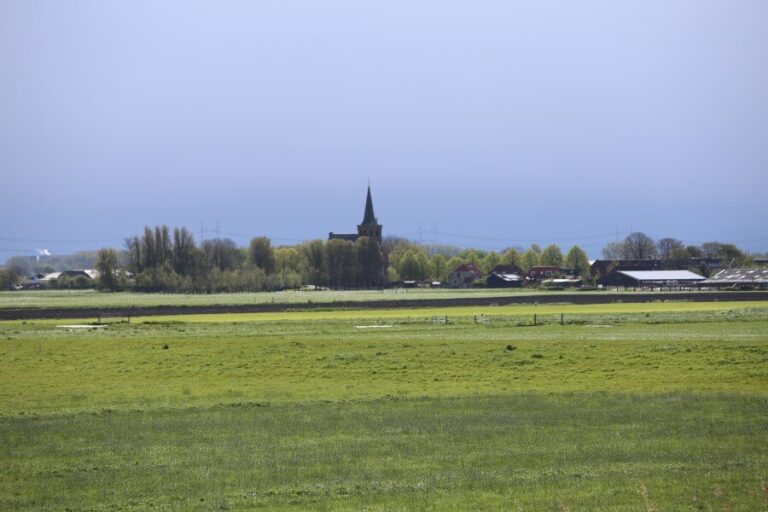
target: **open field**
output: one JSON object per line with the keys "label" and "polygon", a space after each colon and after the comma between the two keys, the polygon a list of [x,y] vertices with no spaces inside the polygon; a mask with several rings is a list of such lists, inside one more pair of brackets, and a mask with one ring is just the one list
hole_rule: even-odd
{"label": "open field", "polygon": [[128,292],[106,293],[89,290],[47,290],[0,292],[0,308],[39,308],[120,307],[240,305],[277,303],[282,304],[292,304],[312,302],[318,303],[411,300],[435,298],[492,297],[512,295],[528,295],[562,293],[560,292],[544,292],[528,289],[510,290],[488,289],[466,290],[444,289],[387,289],[382,291],[378,290],[330,291],[291,291],[247,293],[187,294],[137,293]]}
{"label": "open field", "polygon": [[[108,293],[91,290],[68,290],[0,291],[0,309],[41,308],[126,308],[168,306],[199,306],[320,303],[332,305],[336,303],[353,302],[410,301],[438,299],[494,298],[505,297],[543,297],[575,294],[584,295],[610,296],[642,292],[629,290],[618,292],[614,290],[586,291],[545,291],[531,288],[517,289],[417,289],[309,291],[291,291],[248,293],[187,294],[139,293],[126,292]],[[712,292],[690,291],[677,293],[684,301],[686,296],[707,294]]]}
{"label": "open field", "polygon": [[[522,306],[405,310],[298,312],[251,315],[210,315],[139,319],[88,332],[56,328],[58,321],[0,322],[0,510],[243,510],[247,509],[322,510],[768,510],[768,302]],[[449,317],[449,324],[431,322],[440,315]],[[531,326],[533,312],[541,326]]]}

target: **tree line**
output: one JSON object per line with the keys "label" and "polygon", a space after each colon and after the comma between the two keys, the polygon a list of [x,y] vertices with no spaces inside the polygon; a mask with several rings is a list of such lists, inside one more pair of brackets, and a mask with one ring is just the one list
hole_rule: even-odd
{"label": "tree line", "polygon": [[612,242],[606,245],[602,251],[603,258],[609,260],[639,260],[658,259],[666,261],[707,258],[723,260],[728,266],[748,266],[752,264],[752,257],[740,249],[734,244],[715,241],[707,242],[700,245],[687,244],[674,238],[663,238],[657,241],[643,232],[635,232],[630,234],[621,241]]}
{"label": "tree line", "polygon": [[[71,257],[80,264],[76,268],[96,268],[102,274],[96,286],[106,290],[122,290],[207,293],[276,290],[311,285],[336,289],[377,288],[403,281],[444,281],[449,273],[461,264],[472,263],[486,274],[498,264],[515,265],[525,272],[536,265],[571,269],[574,274],[589,278],[590,265],[586,253],[576,244],[564,254],[558,245],[507,248],[499,252],[444,246],[424,246],[402,238],[386,237],[381,244],[364,236],[354,242],[342,240],[313,240],[292,246],[274,247],[268,237],[254,237],[246,247],[239,247],[234,241],[224,238],[207,239],[198,244],[187,228],[170,228],[162,226],[144,228],[143,232],[126,239],[124,251],[105,247],[95,254],[85,253]],[[713,241],[698,245],[687,245],[678,239],[664,238],[657,241],[644,233],[636,232],[617,242],[611,242],[603,248],[603,259],[616,260],[638,259],[685,260],[700,258],[722,259],[727,266],[749,266],[752,258],[733,244]],[[51,271],[52,258],[33,266],[34,259],[14,256],[0,272],[0,289],[7,289],[20,282],[34,270]],[[75,287],[79,283],[62,280],[56,287]]]}
{"label": "tree line", "polygon": [[225,238],[208,239],[197,245],[190,231],[185,228],[176,228],[171,231],[167,226],[156,226],[126,240],[126,264],[119,266],[120,254],[115,249],[107,248],[98,251],[95,267],[101,274],[99,285],[107,290],[132,289],[140,291],[199,292],[204,293],[258,291],[297,288],[304,284],[337,288],[368,288],[383,287],[386,282],[386,259],[379,242],[364,236],[354,242],[339,240],[322,241],[316,240],[289,247],[274,247],[268,237],[254,237],[247,247],[239,247],[233,240]]}
{"label": "tree line", "polygon": [[390,283],[402,281],[443,281],[452,270],[463,263],[472,263],[486,273],[498,264],[513,264],[525,271],[534,266],[544,265],[573,268],[579,273],[589,272],[589,264],[586,253],[575,245],[564,255],[556,244],[542,248],[534,244],[526,250],[510,248],[498,253],[494,251],[463,250],[448,257],[442,252],[433,251],[405,239],[387,238],[380,244],[374,239],[362,236],[353,242],[339,239],[308,241],[294,246],[274,247],[268,237],[254,237],[247,247],[239,247],[230,239],[208,239],[197,245],[191,232],[185,228],[170,229],[166,226],[157,226],[126,239],[126,249],[122,255],[116,249],[106,248],[98,252],[94,266],[101,274],[99,286],[107,290],[130,289],[138,291],[195,292],[230,292],[276,290],[311,285],[336,289],[367,288],[381,288]]}

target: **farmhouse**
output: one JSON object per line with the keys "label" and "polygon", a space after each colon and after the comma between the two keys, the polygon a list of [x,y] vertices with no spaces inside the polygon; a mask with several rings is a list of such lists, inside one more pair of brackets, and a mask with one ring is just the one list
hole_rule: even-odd
{"label": "farmhouse", "polygon": [[702,286],[715,287],[759,288],[768,289],[768,269],[763,268],[757,269],[740,269],[728,269],[722,270],[710,278],[700,283]]}
{"label": "farmhouse", "polygon": [[614,270],[604,277],[598,280],[598,284],[605,286],[618,286],[639,288],[662,286],[693,285],[698,284],[706,279],[702,276],[686,270],[642,270],[634,271]]}
{"label": "farmhouse", "polygon": [[379,224],[374,214],[370,186],[368,186],[366,202],[363,221],[358,225],[356,234],[338,234],[331,232],[329,234],[329,240],[338,239],[350,241],[354,242],[359,238],[364,236],[369,237],[381,243],[382,239],[382,225]]}
{"label": "farmhouse", "polygon": [[474,264],[468,263],[460,265],[449,274],[446,282],[448,287],[457,288],[465,288],[472,287],[475,280],[482,278],[483,274]]}

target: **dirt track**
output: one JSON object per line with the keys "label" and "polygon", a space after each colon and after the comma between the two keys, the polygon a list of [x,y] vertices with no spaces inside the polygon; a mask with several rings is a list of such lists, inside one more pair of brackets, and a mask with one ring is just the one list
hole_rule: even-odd
{"label": "dirt track", "polygon": [[598,304],[622,302],[627,303],[638,303],[658,301],[685,301],[698,302],[721,301],[745,301],[768,300],[768,291],[754,291],[752,292],[704,292],[670,293],[663,292],[649,293],[576,293],[570,294],[521,296],[513,295],[507,297],[479,298],[427,299],[358,302],[354,301],[323,303],[265,304],[243,305],[183,306],[172,306],[85,308],[6,309],[0,310],[0,320],[8,320],[86,318],[97,318],[101,315],[118,316],[146,316],[225,313],[250,313],[319,310],[354,309],[382,309],[525,304],[537,303],[542,304],[560,303],[583,304]]}

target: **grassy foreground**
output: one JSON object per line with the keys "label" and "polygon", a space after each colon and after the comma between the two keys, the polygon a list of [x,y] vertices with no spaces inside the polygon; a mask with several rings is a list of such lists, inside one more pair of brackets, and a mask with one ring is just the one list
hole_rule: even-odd
{"label": "grassy foreground", "polygon": [[5,510],[235,510],[254,509],[293,510],[765,510],[768,505],[766,478],[768,454],[765,444],[767,398],[727,394],[706,395],[679,393],[646,396],[596,393],[535,394],[525,393],[505,396],[288,404],[157,411],[0,420],[3,476],[0,485],[0,506]]}
{"label": "grassy foreground", "polygon": [[536,308],[545,325],[529,326],[522,309],[476,320],[474,311],[455,308],[447,326],[419,316],[350,317],[327,312],[325,318],[287,312],[276,318],[178,318],[108,326],[105,330],[84,332],[57,328],[55,322],[3,322],[0,332],[0,510],[245,510],[249,509],[330,510],[768,510],[768,304],[671,304],[568,306],[569,325],[558,325],[558,306]]}

